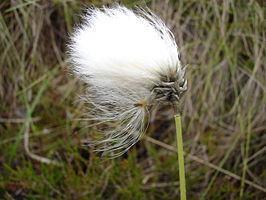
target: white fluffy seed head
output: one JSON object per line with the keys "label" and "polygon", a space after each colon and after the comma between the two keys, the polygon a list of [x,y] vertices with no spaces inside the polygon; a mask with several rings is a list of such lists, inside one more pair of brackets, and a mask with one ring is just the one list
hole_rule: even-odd
{"label": "white fluffy seed head", "polygon": [[141,138],[141,134],[145,132],[148,119],[150,106],[159,101],[174,101],[179,100],[180,96],[186,89],[186,81],[184,77],[185,71],[181,66],[179,58],[179,53],[173,35],[161,20],[153,14],[140,9],[133,11],[121,6],[116,6],[111,8],[94,9],[88,9],[87,13],[84,15],[82,24],[75,29],[70,41],[69,48],[70,57],[74,73],[89,85],[86,95],[87,102],[91,104],[91,109],[89,113],[91,119],[102,122],[112,122],[116,124],[116,129],[106,128],[103,132],[103,136],[100,140],[89,141],[89,144],[94,145],[96,151],[101,151],[110,156],[116,156],[120,155],[126,151]]}

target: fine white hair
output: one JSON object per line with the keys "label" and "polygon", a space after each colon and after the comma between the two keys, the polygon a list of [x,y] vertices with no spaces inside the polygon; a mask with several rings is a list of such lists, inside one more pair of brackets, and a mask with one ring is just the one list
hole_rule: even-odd
{"label": "fine white hair", "polygon": [[109,127],[102,130],[102,137],[89,141],[89,145],[94,145],[96,151],[100,151],[107,155],[112,157],[121,155],[139,140],[146,129],[149,119],[149,110],[157,101],[178,101],[181,94],[186,90],[185,69],[181,66],[178,49],[174,39],[173,35],[162,21],[151,12],[140,9],[133,11],[122,6],[117,5],[110,8],[105,7],[100,9],[96,8],[88,9],[84,16],[81,25],[77,26],[72,34],[69,46],[69,51],[73,72],[84,81],[89,86],[85,96],[87,102],[91,104],[89,113],[90,119],[100,122],[112,122],[116,128]]}

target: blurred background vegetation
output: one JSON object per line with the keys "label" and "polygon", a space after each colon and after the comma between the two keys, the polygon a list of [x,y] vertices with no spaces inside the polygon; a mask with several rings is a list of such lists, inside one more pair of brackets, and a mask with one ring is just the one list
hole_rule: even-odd
{"label": "blurred background vegetation", "polygon": [[[95,132],[93,127],[89,128],[86,121],[80,120],[86,111],[86,105],[77,99],[85,87],[69,73],[66,58],[66,42],[74,24],[79,22],[85,7],[93,5],[98,6],[111,4],[115,1],[29,0],[1,0],[0,5],[0,199],[179,199],[177,156],[175,152],[175,138],[172,111],[168,108],[160,108],[153,116],[147,135],[124,156],[111,160],[103,160],[88,148],[82,147],[81,140],[85,138],[86,134]],[[266,195],[266,77],[266,4],[264,0],[144,0],[137,1],[126,0],[121,2],[130,8],[136,5],[149,7],[164,20],[173,32],[181,52],[183,63],[188,65],[188,74],[189,88],[182,101],[184,138],[188,199],[264,199]],[[63,165],[44,164],[30,158],[25,152],[23,137],[27,130],[30,136],[29,149],[36,154],[47,158],[59,160]]]}

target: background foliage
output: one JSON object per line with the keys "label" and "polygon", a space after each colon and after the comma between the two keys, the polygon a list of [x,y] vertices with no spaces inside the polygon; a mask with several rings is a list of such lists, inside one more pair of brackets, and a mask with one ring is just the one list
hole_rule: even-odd
{"label": "background foliage", "polygon": [[[158,108],[158,112],[154,114],[146,137],[141,141],[124,156],[113,160],[103,160],[88,148],[83,148],[81,144],[87,133],[92,133],[96,131],[83,119],[87,107],[76,97],[83,92],[83,85],[69,74],[66,58],[66,42],[74,24],[79,22],[80,16],[86,6],[112,5],[113,1],[29,0],[2,0],[0,4],[0,156],[0,199],[177,199],[179,195],[178,186],[178,167],[176,155],[174,151],[175,139],[173,118],[171,109],[164,107]],[[265,20],[266,3],[262,0],[218,0],[158,0],[138,1],[126,0],[121,2],[131,8],[136,5],[147,6],[164,19],[174,33],[181,52],[183,63],[188,65],[189,89],[182,101],[184,137],[185,144],[188,199],[264,199],[266,188],[265,151],[266,131],[266,25]],[[29,158],[25,152],[23,144],[23,134],[29,129],[31,151],[39,155],[62,162],[64,166],[47,165]]]}

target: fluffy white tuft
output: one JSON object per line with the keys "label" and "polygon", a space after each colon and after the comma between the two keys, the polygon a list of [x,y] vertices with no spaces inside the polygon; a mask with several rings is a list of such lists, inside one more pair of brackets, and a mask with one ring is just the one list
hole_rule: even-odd
{"label": "fluffy white tuft", "polygon": [[[120,155],[126,151],[141,138],[141,134],[145,132],[149,109],[156,99],[164,98],[164,100],[170,100],[172,97],[172,93],[178,93],[175,97],[179,100],[179,95],[186,90],[186,82],[184,78],[185,72],[180,63],[178,50],[172,34],[162,21],[152,13],[139,9],[134,12],[122,6],[117,6],[110,8],[94,9],[88,9],[87,13],[83,18],[83,23],[74,30],[69,47],[70,56],[74,73],[89,85],[86,96],[86,100],[93,106],[89,113],[91,119],[101,122],[112,122],[117,126],[114,129],[108,128],[103,131],[103,137],[97,140],[88,142],[95,146],[95,150],[104,152],[111,156],[116,156]],[[171,83],[175,84],[169,89]],[[165,93],[163,87],[167,88]]]}

